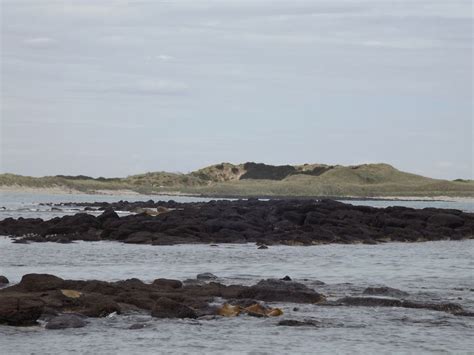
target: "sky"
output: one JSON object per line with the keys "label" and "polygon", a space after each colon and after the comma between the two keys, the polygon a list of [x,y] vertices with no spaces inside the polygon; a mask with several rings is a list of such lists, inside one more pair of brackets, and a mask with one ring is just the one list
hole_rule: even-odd
{"label": "sky", "polygon": [[188,172],[214,163],[255,161],[271,164],[324,163],[348,165],[377,162],[389,163],[402,170],[438,178],[473,178],[473,12],[471,0],[284,0],[165,0],[1,0],[1,98],[0,171],[35,176],[62,174],[100,176],[124,176],[151,171]]}

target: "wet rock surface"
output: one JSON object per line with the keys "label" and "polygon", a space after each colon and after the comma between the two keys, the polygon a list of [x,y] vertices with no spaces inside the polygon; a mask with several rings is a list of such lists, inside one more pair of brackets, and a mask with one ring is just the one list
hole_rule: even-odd
{"label": "wet rock surface", "polygon": [[383,286],[381,287],[370,287],[366,288],[363,292],[364,295],[371,295],[384,296],[396,298],[401,298],[409,296],[409,294],[408,293],[394,288]]}
{"label": "wet rock surface", "polygon": [[288,320],[283,320],[278,322],[277,326],[284,326],[299,327],[303,326],[320,327],[322,323],[315,320],[300,320],[286,319]]}
{"label": "wet rock surface", "polygon": [[[87,324],[87,317],[104,317],[112,314],[125,314],[146,313],[157,319],[199,319],[204,320],[222,317],[248,316],[253,317],[279,317],[291,309],[300,317],[305,317],[305,311],[310,307],[386,307],[435,311],[457,316],[472,317],[474,313],[456,303],[440,301],[436,302],[419,299],[402,299],[367,296],[348,296],[333,300],[327,300],[327,296],[299,282],[287,280],[291,278],[262,280],[253,286],[235,285],[226,285],[213,281],[187,284],[177,280],[157,279],[151,283],[145,283],[138,279],[130,279],[114,282],[109,282],[94,280],[65,280],[55,276],[46,274],[28,274],[23,276],[20,283],[0,290],[0,324],[15,326],[27,326],[36,325],[39,319],[46,321],[46,329],[80,328]],[[330,327],[338,325],[328,320],[302,318],[281,320],[278,325],[284,326],[296,326]],[[270,306],[266,302],[285,304],[285,308]],[[131,329],[141,329],[141,325],[136,325]]]}
{"label": "wet rock surface", "polygon": [[265,301],[280,302],[311,303],[320,303],[326,300],[325,296],[315,291],[300,283],[292,281],[271,279],[267,280],[263,280],[245,290],[240,294],[241,298],[248,298],[257,299]]}
{"label": "wet rock surface", "polygon": [[451,314],[463,316],[473,316],[472,312],[467,311],[460,305],[456,303],[433,303],[405,300],[371,297],[345,297],[336,301],[337,304],[349,306],[381,307],[395,307],[419,309],[424,309],[449,313]]}
{"label": "wet rock surface", "polygon": [[207,272],[205,273],[201,273],[196,276],[197,279],[200,280],[213,280],[217,279],[217,276],[211,273]]}
{"label": "wet rock surface", "polygon": [[[42,316],[59,326],[74,324],[73,319],[65,318],[59,314],[66,312],[89,317],[103,317],[113,313],[119,314],[134,311],[148,311],[155,318],[195,318],[206,315],[218,315],[221,310],[227,316],[227,311],[232,310],[231,315],[237,315],[243,313],[255,316],[279,316],[281,311],[269,308],[259,302],[270,301],[313,303],[323,301],[324,297],[315,291],[295,282],[287,282],[286,287],[281,286],[278,280],[265,280],[254,286],[232,285],[228,286],[215,282],[184,285],[178,280],[157,279],[149,285],[136,278],[117,282],[64,280],[56,276],[45,274],[26,274],[19,284],[0,290],[0,324],[15,325],[33,325]],[[225,302],[219,307],[211,304],[216,298],[233,301]],[[250,293],[255,296],[250,301],[247,296]],[[55,315],[62,317],[53,322]]]}
{"label": "wet rock surface", "polygon": [[[355,206],[331,200],[278,200],[262,201],[251,199],[250,200],[201,202],[197,203],[157,202],[132,202],[76,204],[102,210],[103,214],[96,216],[84,213],[45,220],[32,218],[6,219],[0,222],[0,234],[19,238],[15,241],[50,242],[66,243],[76,240],[92,241],[109,240],[138,244],[165,245],[189,243],[239,243],[252,242],[262,246],[279,244],[292,245],[307,245],[337,243],[357,243],[374,244],[392,241],[397,242],[416,242],[420,241],[473,239],[474,230],[474,214],[451,209],[437,209],[433,208],[417,209],[402,207],[377,208],[365,206]],[[138,209],[154,208],[156,213],[143,212],[119,218],[115,210],[142,211]]]}
{"label": "wet rock surface", "polygon": [[77,315],[71,314],[65,314],[53,318],[49,321],[47,323],[45,326],[46,329],[60,329],[75,328],[79,328],[86,327],[87,323],[84,318]]}
{"label": "wet rock surface", "polygon": [[194,319],[198,317],[196,311],[189,307],[183,304],[173,300],[166,297],[160,297],[156,302],[151,312],[151,315],[156,318],[192,318]]}

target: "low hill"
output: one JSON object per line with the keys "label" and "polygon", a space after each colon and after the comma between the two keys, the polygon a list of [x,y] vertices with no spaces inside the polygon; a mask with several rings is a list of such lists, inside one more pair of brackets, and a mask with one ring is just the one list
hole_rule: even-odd
{"label": "low hill", "polygon": [[76,176],[57,175],[37,178],[10,174],[0,174],[0,186],[39,188],[63,188],[88,193],[107,190],[130,190],[140,193],[172,193],[195,194],[206,196],[228,196],[313,196],[366,197],[441,196],[474,197],[474,181],[460,179],[453,181],[434,179],[400,171],[387,164],[368,164],[349,166],[314,164],[276,166],[259,163],[248,162],[243,164],[220,163],[186,174],[162,172],[153,172],[121,178],[95,178],[82,175]]}

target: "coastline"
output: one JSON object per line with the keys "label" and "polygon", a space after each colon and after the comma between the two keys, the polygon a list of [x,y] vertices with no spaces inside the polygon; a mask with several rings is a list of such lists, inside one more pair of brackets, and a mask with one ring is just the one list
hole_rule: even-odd
{"label": "coastline", "polygon": [[109,196],[118,195],[141,196],[147,197],[152,196],[177,196],[188,197],[241,199],[251,198],[270,199],[329,199],[349,201],[354,200],[379,201],[434,201],[457,202],[470,202],[474,203],[474,197],[454,196],[438,195],[440,196],[373,196],[369,197],[363,196],[272,196],[242,196],[210,195],[187,193],[179,191],[167,191],[144,194],[128,189],[108,190],[104,189],[87,191],[83,191],[71,188],[67,188],[63,186],[45,187],[26,187],[18,185],[0,185],[0,194],[5,193],[24,193],[28,194],[75,195],[100,195]]}

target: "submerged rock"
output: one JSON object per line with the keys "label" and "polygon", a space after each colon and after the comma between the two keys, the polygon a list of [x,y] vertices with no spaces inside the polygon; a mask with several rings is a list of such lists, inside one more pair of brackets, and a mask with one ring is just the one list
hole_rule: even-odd
{"label": "submerged rock", "polygon": [[321,326],[321,323],[317,321],[313,320],[302,320],[304,321],[288,319],[286,320],[282,320],[276,325],[281,326],[290,326],[295,327],[308,326],[317,327]]}
{"label": "submerged rock", "polygon": [[419,309],[425,309],[450,313],[456,315],[467,315],[471,312],[466,312],[462,306],[456,303],[433,303],[414,301],[384,298],[368,297],[345,297],[336,301],[336,303],[349,306],[383,307],[397,307]]}
{"label": "submerged rock", "polygon": [[410,295],[406,292],[394,288],[383,286],[385,287],[370,287],[366,288],[363,292],[364,295],[376,295],[392,297],[397,298],[401,298],[409,296]]}
{"label": "submerged rock", "polygon": [[211,273],[207,272],[205,273],[201,273],[196,276],[197,279],[200,280],[214,280],[218,278],[217,276]]}
{"label": "submerged rock", "polygon": [[48,329],[59,329],[76,328],[80,328],[86,326],[87,322],[81,317],[77,315],[73,314],[64,314],[51,319],[46,325],[45,328]]}

